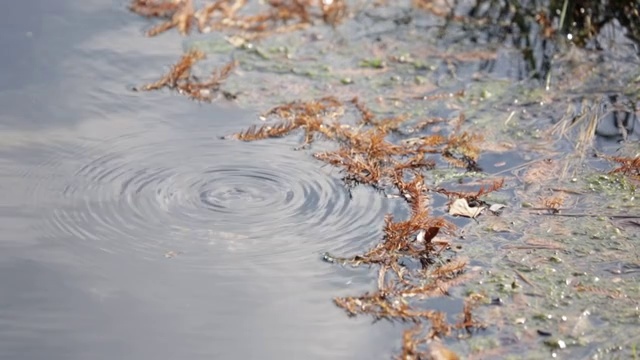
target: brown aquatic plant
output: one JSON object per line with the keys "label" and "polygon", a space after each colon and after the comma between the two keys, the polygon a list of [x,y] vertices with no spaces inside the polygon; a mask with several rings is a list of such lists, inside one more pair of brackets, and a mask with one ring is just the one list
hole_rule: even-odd
{"label": "brown aquatic plant", "polygon": [[292,122],[282,122],[277,124],[271,125],[265,125],[258,127],[254,125],[250,126],[247,130],[236,134],[235,136],[238,140],[247,141],[253,141],[258,139],[275,138],[283,136],[288,134],[299,127]]}
{"label": "brown aquatic plant", "polygon": [[178,86],[179,81],[187,78],[190,76],[192,67],[199,61],[205,58],[205,54],[201,51],[193,49],[184,54],[178,62],[171,67],[170,71],[157,81],[143,86],[142,85],[141,90],[147,91],[160,89],[164,87],[175,88]]}
{"label": "brown aquatic plant", "polygon": [[559,212],[560,208],[564,203],[566,196],[563,192],[553,196],[547,197],[542,199],[542,202],[545,208],[555,213]]}
{"label": "brown aquatic plant", "polygon": [[484,196],[488,194],[499,190],[503,188],[504,184],[504,178],[491,180],[490,184],[485,186],[481,186],[479,190],[475,191],[456,191],[450,190],[443,188],[439,188],[434,191],[436,191],[454,199],[466,199],[469,204],[478,203],[478,202],[482,203],[480,197]]}
{"label": "brown aquatic plant", "polygon": [[320,0],[320,6],[322,13],[322,17],[325,23],[329,24],[334,26],[340,23],[346,16],[347,8],[346,4],[344,0],[340,0],[326,1]]}
{"label": "brown aquatic plant", "polygon": [[361,123],[366,125],[370,125],[375,117],[375,115],[367,108],[365,104],[360,101],[358,97],[354,97],[351,101],[351,102],[360,113],[361,117]]}
{"label": "brown aquatic plant", "polygon": [[606,158],[619,164],[619,166],[608,173],[615,174],[619,173],[640,181],[640,156],[634,158],[628,157],[608,157]]}
{"label": "brown aquatic plant", "polygon": [[305,132],[303,146],[310,145],[313,141],[316,134],[323,134],[330,137],[333,136],[332,126],[327,124],[328,120],[334,118],[340,111],[342,103],[332,97],[326,97],[322,99],[304,102],[298,101],[275,107],[262,115],[266,119],[273,116],[281,120],[274,125],[265,124],[259,127],[253,126],[246,130],[229,137],[244,141],[253,141],[283,136],[288,134],[294,130],[302,128]]}
{"label": "brown aquatic plant", "polygon": [[182,56],[176,64],[171,67],[170,71],[155,82],[144,85],[139,89],[145,91],[158,90],[165,87],[177,91],[182,94],[186,95],[195,100],[211,102],[216,92],[220,90],[221,85],[230,75],[237,64],[235,61],[231,61],[222,67],[214,70],[208,79],[201,80],[191,74],[193,66],[199,61],[205,58],[205,54],[199,50],[190,50]]}
{"label": "brown aquatic plant", "polygon": [[394,359],[401,360],[419,360],[423,359],[440,360],[459,360],[460,358],[457,354],[444,346],[434,334],[439,332],[432,330],[426,333],[423,325],[419,324],[407,329],[403,333],[401,354]]}
{"label": "brown aquatic plant", "polygon": [[467,21],[468,18],[461,16],[455,14],[455,8],[446,1],[422,0],[412,0],[412,6],[419,9],[430,12],[434,15],[450,19],[454,19],[460,21]]}
{"label": "brown aquatic plant", "polygon": [[[367,314],[375,319],[430,324],[428,335],[417,343],[424,345],[424,340],[448,336],[453,329],[468,329],[481,327],[471,316],[472,305],[466,305],[459,324],[447,324],[444,313],[422,309],[413,303],[422,299],[449,295],[449,289],[469,281],[476,274],[465,272],[467,260],[453,257],[439,266],[434,266],[445,249],[450,245],[448,241],[436,240],[437,235],[448,236],[455,230],[455,226],[444,219],[430,214],[430,190],[424,174],[436,166],[435,156],[456,158],[461,155],[475,160],[479,152],[478,142],[481,137],[463,132],[447,138],[436,134],[425,135],[412,141],[393,142],[388,138],[391,133],[403,134],[401,129],[409,118],[405,116],[379,119],[358,97],[344,103],[332,96],[317,100],[288,103],[274,108],[262,115],[264,121],[279,119],[277,123],[253,127],[230,136],[239,140],[250,141],[283,136],[297,129],[305,129],[303,145],[310,145],[318,136],[338,144],[338,149],[313,154],[315,158],[340,169],[346,186],[368,185],[379,191],[404,199],[410,209],[409,217],[398,221],[390,213],[384,218],[383,238],[363,254],[341,257],[325,254],[323,258],[328,262],[354,266],[367,265],[378,267],[377,291],[358,296],[339,297],[334,299],[336,305],[342,308],[351,316]],[[501,179],[470,193],[455,192],[442,189],[435,190],[450,196],[455,195],[475,199],[501,188],[504,183]],[[408,356],[415,347],[408,336],[414,332],[405,332],[403,352]],[[346,114],[355,114],[355,125],[341,123]],[[420,266],[411,268],[404,263],[410,259]],[[456,124],[457,131],[465,117],[460,116]],[[426,127],[435,121],[429,121]]]}
{"label": "brown aquatic plant", "polygon": [[182,5],[182,1],[178,0],[133,0],[129,7],[130,10],[142,16],[149,17],[157,17],[161,18],[168,17],[172,16]]}
{"label": "brown aquatic plant", "polygon": [[193,4],[193,0],[172,0],[174,1],[162,0],[157,1],[151,0],[133,0],[130,6],[130,10],[143,16],[148,17],[162,18],[166,20],[147,31],[147,36],[154,36],[176,27],[182,35],[186,35],[191,31],[192,24],[195,20],[195,12]]}
{"label": "brown aquatic plant", "polygon": [[447,335],[454,330],[465,330],[470,332],[476,329],[484,329],[486,325],[476,320],[473,316],[473,309],[482,300],[482,296],[472,295],[465,300],[460,322],[453,324],[447,324],[444,318],[438,319],[434,317],[430,318],[432,327],[426,332],[424,325],[419,323],[410,328],[404,330],[402,338],[402,346],[400,355],[395,358],[399,360],[418,360],[422,359],[445,360],[459,360],[460,356],[442,344],[441,338]]}
{"label": "brown aquatic plant", "polygon": [[181,35],[188,35],[195,24],[199,32],[220,31],[234,31],[236,35],[249,39],[263,37],[271,34],[298,30],[312,24],[315,18],[329,24],[335,26],[347,15],[347,8],[344,0],[335,0],[331,2],[316,0],[269,0],[258,6],[266,7],[263,11],[252,14],[240,13],[248,5],[248,0],[219,0],[208,2],[196,9],[193,0],[132,0],[129,9],[133,12],[146,17],[159,19],[163,21],[146,32],[148,36],[155,36],[174,28],[177,28]]}
{"label": "brown aquatic plant", "polygon": [[464,132],[459,135],[454,134],[450,136],[445,147],[442,152],[444,159],[454,166],[467,169],[469,171],[483,171],[477,166],[477,161],[480,151],[480,149],[477,144],[484,138],[481,135]]}

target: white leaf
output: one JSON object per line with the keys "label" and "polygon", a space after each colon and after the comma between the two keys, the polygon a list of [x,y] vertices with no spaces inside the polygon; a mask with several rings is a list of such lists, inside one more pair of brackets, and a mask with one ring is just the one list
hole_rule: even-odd
{"label": "white leaf", "polygon": [[450,215],[457,215],[472,218],[474,218],[481,214],[486,207],[481,206],[475,207],[470,207],[465,199],[461,198],[454,201],[450,207],[449,212]]}

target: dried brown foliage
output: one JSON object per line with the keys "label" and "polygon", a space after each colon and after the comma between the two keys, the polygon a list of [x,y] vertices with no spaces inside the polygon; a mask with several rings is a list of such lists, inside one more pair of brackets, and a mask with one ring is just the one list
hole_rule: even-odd
{"label": "dried brown foliage", "polygon": [[182,35],[188,34],[195,19],[194,14],[193,0],[175,0],[171,1],[163,0],[156,1],[152,0],[133,0],[130,6],[130,10],[143,16],[153,18],[162,18],[166,20],[158,25],[147,31],[147,36],[154,36],[173,28],[177,28]]}
{"label": "dried brown foliage", "polygon": [[173,14],[180,8],[182,1],[170,0],[159,1],[153,0],[134,0],[129,7],[131,11],[143,16],[148,17],[169,17]]}
{"label": "dried brown foliage", "polygon": [[621,165],[610,171],[610,174],[620,173],[640,181],[640,156],[634,158],[624,157],[609,157],[608,159],[616,162]]}
{"label": "dried brown foliage", "polygon": [[214,30],[229,30],[248,38],[262,37],[274,33],[292,31],[305,27],[313,23],[317,19],[331,25],[336,25],[347,15],[347,9],[344,0],[336,0],[329,2],[318,0],[268,0],[262,5],[265,9],[257,14],[246,14],[242,11],[249,2],[245,0],[220,0],[209,2],[198,8],[194,6],[193,0],[131,0],[130,10],[145,17],[161,19],[161,23],[153,27],[147,32],[147,36],[155,36],[176,27],[182,35],[187,35],[195,25],[200,32],[208,32]]}
{"label": "dried brown foliage", "polygon": [[363,124],[368,125],[370,125],[375,117],[375,115],[359,100],[360,99],[356,97],[351,100],[351,101],[359,112],[360,112],[362,125]]}
{"label": "dried brown foliage", "polygon": [[432,320],[436,322],[441,333],[448,334],[450,330],[444,319],[444,314],[431,310],[420,310],[411,306],[405,301],[398,300],[396,296],[383,292],[378,292],[371,294],[367,294],[357,297],[339,297],[334,299],[335,303],[340,307],[346,310],[351,317],[360,314],[366,314],[371,315],[377,320],[383,319],[418,323],[422,320]]}
{"label": "dried brown foliage", "polygon": [[450,18],[458,20],[463,20],[467,18],[465,18],[454,14],[454,8],[447,1],[427,0],[412,0],[412,6],[419,9],[427,11],[437,16],[442,17]]}
{"label": "dried brown foliage", "polygon": [[461,272],[465,267],[467,263],[467,259],[456,259],[445,264],[433,270],[433,274],[439,277],[453,276]]}
{"label": "dried brown foliage", "polygon": [[459,199],[466,199],[469,204],[481,202],[480,197],[499,190],[504,186],[504,179],[498,179],[492,180],[490,185],[485,186],[481,186],[480,189],[474,192],[470,192],[452,191],[447,189],[441,188],[437,189],[436,191],[445,195],[450,198]]}
{"label": "dried brown foliage", "polygon": [[476,145],[483,139],[481,135],[477,134],[471,134],[464,132],[459,135],[453,135],[449,138],[446,146],[443,152],[444,158],[446,160],[454,166],[462,168],[465,168],[470,171],[481,171],[476,162],[480,152],[480,148]]}
{"label": "dried brown foliage", "polygon": [[[289,103],[272,109],[263,115],[265,120],[280,119],[277,124],[251,128],[231,136],[237,139],[251,141],[285,135],[296,129],[304,129],[304,145],[311,144],[317,135],[339,144],[338,149],[314,154],[316,159],[341,169],[347,186],[367,185],[384,192],[394,192],[405,201],[411,210],[407,219],[397,220],[390,214],[385,217],[382,240],[365,253],[349,257],[335,257],[326,253],[324,260],[355,266],[364,264],[379,266],[377,291],[359,296],[335,298],[335,303],[350,315],[369,314],[377,320],[384,319],[422,324],[427,321],[431,326],[428,335],[414,344],[424,344],[423,340],[446,336],[454,329],[468,329],[480,326],[472,318],[470,305],[465,307],[460,324],[448,324],[443,313],[422,309],[415,303],[425,298],[448,295],[449,288],[462,284],[474,276],[465,272],[466,259],[454,259],[436,267],[432,266],[449,243],[435,240],[436,235],[449,235],[455,227],[443,218],[431,215],[429,205],[429,188],[425,179],[425,173],[436,166],[435,160],[430,157],[477,159],[479,149],[476,143],[481,137],[466,133],[445,137],[433,134],[407,141],[393,142],[388,138],[391,133],[402,134],[401,128],[408,118],[402,117],[380,119],[356,98],[344,103],[331,96],[313,101]],[[472,193],[463,193],[471,199],[476,199],[503,186],[503,180],[498,180]],[[410,355],[415,347],[411,341],[417,341],[410,331],[405,336],[403,354]],[[346,114],[356,114],[355,125],[339,123]],[[448,195],[464,194],[438,189]],[[422,127],[427,127],[436,121],[429,121]],[[414,266],[407,266],[406,262],[413,262]]]}
{"label": "dried brown foliage", "polygon": [[564,203],[566,196],[563,192],[554,196],[547,197],[542,199],[542,204],[543,202],[544,207],[554,212],[558,212],[560,208]]}
{"label": "dried brown foliage", "polygon": [[332,1],[320,1],[320,5],[322,13],[322,17],[325,23],[330,24],[335,26],[341,22],[344,18],[346,16],[347,8],[344,0],[334,0]]}
{"label": "dried brown foliage", "polygon": [[254,125],[250,127],[246,130],[235,135],[235,139],[236,138],[243,141],[253,141],[258,139],[273,138],[280,137],[288,134],[292,131],[298,128],[294,123],[290,122],[282,122],[273,126],[265,125],[258,127]]}
{"label": "dried brown foliage", "polygon": [[395,359],[404,360],[419,360],[423,359],[452,360],[457,360],[461,357],[451,350],[447,348],[441,343],[440,338],[448,334],[453,330],[465,330],[469,331],[479,328],[485,328],[484,324],[478,322],[473,318],[472,311],[477,304],[478,300],[472,296],[466,299],[461,319],[458,323],[451,325],[446,323],[443,318],[431,318],[432,327],[426,332],[422,324],[417,324],[411,328],[405,330],[403,334],[401,354]]}
{"label": "dried brown foliage", "polygon": [[205,54],[198,50],[190,50],[173,66],[171,67],[170,71],[158,80],[152,83],[144,85],[140,89],[146,91],[157,90],[166,87],[188,96],[195,100],[206,101],[208,102],[212,100],[215,93],[220,90],[221,84],[228,78],[235,67],[236,63],[232,61],[220,68],[214,70],[208,79],[201,80],[191,74],[192,67],[199,61],[205,58]]}
{"label": "dried brown foliage", "polygon": [[264,125],[260,127],[252,127],[243,132],[237,133],[231,137],[244,141],[252,141],[283,136],[297,129],[303,128],[305,132],[303,147],[312,143],[316,134],[322,134],[329,137],[334,136],[335,130],[332,125],[324,124],[335,117],[341,110],[342,103],[332,97],[326,97],[321,99],[307,102],[294,102],[276,107],[272,109],[263,115],[265,119],[272,116],[281,119],[281,122],[274,125]]}

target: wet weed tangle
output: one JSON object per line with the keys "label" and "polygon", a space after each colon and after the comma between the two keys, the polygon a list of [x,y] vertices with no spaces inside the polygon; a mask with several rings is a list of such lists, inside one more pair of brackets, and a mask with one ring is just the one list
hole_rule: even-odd
{"label": "wet weed tangle", "polygon": [[[395,143],[388,140],[389,135],[414,132],[417,127],[426,132],[430,126],[439,122],[432,119],[414,122],[413,127],[407,125],[408,117],[379,118],[356,98],[344,102],[332,97],[306,102],[296,102],[276,107],[262,116],[267,120],[271,117],[280,118],[279,122],[250,128],[229,137],[240,140],[251,141],[286,135],[295,130],[302,129],[304,133],[302,146],[307,147],[318,139],[334,142],[338,146],[337,150],[314,153],[316,159],[341,169],[345,185],[350,188],[357,186],[370,186],[388,197],[403,198],[410,210],[408,219],[398,220],[390,214],[384,218],[383,238],[366,253],[347,257],[326,253],[322,258],[329,263],[353,266],[375,266],[378,270],[377,290],[371,293],[334,299],[336,305],[344,309],[349,316],[367,314],[378,320],[409,322],[416,325],[405,333],[402,359],[412,358],[421,352],[417,349],[431,340],[451,335],[455,331],[463,330],[469,333],[485,326],[472,317],[472,309],[486,299],[477,294],[467,298],[459,322],[453,324],[447,323],[445,313],[424,309],[420,302],[429,298],[448,295],[449,289],[473,278],[475,273],[466,271],[467,260],[450,254],[443,256],[452,245],[448,239],[455,231],[455,226],[443,218],[430,214],[430,194],[440,193],[456,199],[463,198],[470,202],[477,200],[481,195],[498,190],[504,185],[500,178],[474,192],[464,193],[429,186],[425,177],[439,159],[465,169],[475,170],[478,150],[474,143],[482,137],[464,132],[454,131],[447,137],[438,134],[426,135],[409,141]],[[424,323],[430,324],[429,330],[424,334]],[[353,120],[350,124],[343,120],[350,115]],[[462,117],[453,120],[460,125]]]}

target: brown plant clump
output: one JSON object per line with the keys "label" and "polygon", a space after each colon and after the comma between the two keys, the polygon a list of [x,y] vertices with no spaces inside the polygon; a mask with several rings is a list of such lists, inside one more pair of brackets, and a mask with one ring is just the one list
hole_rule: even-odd
{"label": "brown plant clump", "polygon": [[147,31],[147,36],[155,36],[176,27],[182,35],[188,35],[194,26],[201,32],[229,30],[233,31],[245,38],[257,38],[271,34],[299,30],[311,24],[317,19],[334,26],[340,23],[347,13],[347,9],[344,0],[325,1],[317,0],[268,0],[263,6],[267,7],[264,11],[254,14],[246,14],[242,11],[248,4],[248,0],[219,0],[210,2],[198,8],[194,7],[193,0],[132,0],[130,7],[131,11],[148,18],[163,19],[161,23]]}
{"label": "brown plant clump", "polygon": [[214,70],[208,79],[201,80],[191,74],[192,67],[199,61],[205,58],[205,54],[201,51],[197,50],[190,50],[174,65],[171,68],[169,72],[156,81],[152,83],[144,85],[139,89],[145,91],[158,90],[165,87],[175,90],[182,94],[186,95],[195,100],[210,102],[213,98],[214,94],[219,91],[221,85],[230,75],[233,70],[237,65],[235,61],[229,62],[221,68]]}
{"label": "brown plant clump", "polygon": [[608,159],[621,164],[616,168],[610,171],[610,174],[614,174],[619,173],[630,177],[635,180],[640,181],[640,155],[634,158],[626,157],[608,157]]}
{"label": "brown plant clump", "polygon": [[[409,141],[391,142],[388,137],[392,133],[403,134],[402,128],[409,118],[404,116],[380,119],[357,98],[344,103],[331,96],[317,100],[291,103],[276,107],[262,116],[265,121],[273,117],[281,120],[277,123],[250,128],[229,137],[245,141],[250,141],[283,136],[301,128],[304,132],[303,146],[309,146],[316,138],[324,138],[338,144],[338,149],[313,154],[315,158],[341,169],[346,186],[368,185],[380,191],[405,200],[411,211],[407,219],[397,220],[390,214],[385,217],[382,240],[363,254],[347,257],[337,257],[326,253],[323,258],[326,262],[353,265],[374,265],[379,268],[377,291],[359,296],[341,297],[334,299],[336,305],[342,308],[351,316],[367,314],[377,319],[417,323],[420,329],[424,322],[431,324],[429,333],[419,338],[420,330],[409,330],[405,332],[402,358],[427,358],[423,350],[417,350],[417,346],[426,344],[426,340],[448,336],[452,330],[482,328],[481,324],[473,319],[471,301],[464,309],[460,324],[448,324],[444,313],[424,309],[419,306],[420,300],[438,296],[447,296],[449,289],[473,278],[476,274],[465,272],[466,260],[453,258],[437,266],[442,251],[448,248],[450,242],[435,238],[440,234],[451,234],[456,228],[444,218],[433,216],[430,212],[428,192],[440,192],[446,195],[478,200],[482,196],[503,187],[503,180],[496,180],[472,193],[459,192],[442,189],[430,189],[425,178],[426,172],[434,168],[438,157],[467,169],[477,171],[475,164],[479,151],[477,144],[481,137],[466,133],[445,137],[435,134],[426,135]],[[348,115],[356,115],[355,123],[349,124],[340,121]],[[438,121],[427,120],[419,123],[425,128]]]}
{"label": "brown plant clump", "polygon": [[485,326],[478,323],[473,319],[472,314],[473,307],[477,306],[478,299],[471,297],[466,300],[461,318],[456,324],[452,325],[447,324],[443,318],[436,318],[431,320],[432,326],[429,331],[425,331],[422,324],[417,324],[413,327],[405,330],[403,334],[402,348],[401,353],[396,359],[401,360],[416,360],[427,359],[450,360],[459,360],[460,356],[444,346],[439,339],[444,335],[448,334],[453,330],[465,330],[470,331],[475,328],[482,328]]}
{"label": "brown plant clump", "polygon": [[259,127],[253,126],[244,131],[231,136],[233,138],[244,141],[251,141],[284,136],[297,129],[302,128],[305,132],[305,141],[303,146],[309,145],[313,142],[315,134],[323,134],[328,137],[332,137],[334,130],[329,126],[325,125],[325,122],[338,115],[342,107],[342,103],[333,97],[326,97],[315,101],[303,102],[294,102],[276,107],[263,115],[264,119],[275,117],[283,120],[275,125],[264,125]]}
{"label": "brown plant clump", "polygon": [[466,18],[461,16],[455,15],[453,6],[446,1],[422,0],[412,0],[412,6],[418,9],[430,12],[436,16],[453,19],[459,21],[466,20]]}

